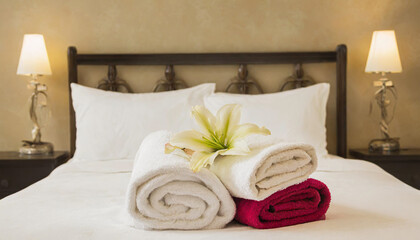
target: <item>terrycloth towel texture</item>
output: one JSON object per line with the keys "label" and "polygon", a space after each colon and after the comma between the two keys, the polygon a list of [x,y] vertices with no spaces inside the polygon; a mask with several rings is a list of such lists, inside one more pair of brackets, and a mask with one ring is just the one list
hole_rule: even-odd
{"label": "terrycloth towel texture", "polygon": [[325,184],[315,179],[309,179],[304,182],[296,185],[291,186],[272,195],[266,199],[261,201],[256,201],[236,198],[235,202],[237,206],[237,212],[235,218],[239,222],[256,228],[263,229],[274,228],[292,225],[319,220],[325,219],[325,213],[327,212],[331,199],[329,190]]}
{"label": "terrycloth towel texture", "polygon": [[127,193],[127,209],[135,227],[149,229],[209,229],[222,228],[233,219],[235,212],[235,205],[232,198],[227,190],[216,176],[206,168],[197,173],[193,173],[189,168],[188,160],[177,155],[164,153],[165,144],[169,142],[170,133],[165,131],[158,131],[151,134],[144,139],[137,153]]}
{"label": "terrycloth towel texture", "polygon": [[276,192],[298,183],[305,181],[317,168],[317,160],[316,153],[313,147],[307,144],[284,142],[272,136],[254,136],[246,138],[246,140],[251,151],[250,155],[242,156],[219,156],[211,167],[210,170],[216,174],[229,191],[233,197],[255,200],[259,201],[264,199]]}

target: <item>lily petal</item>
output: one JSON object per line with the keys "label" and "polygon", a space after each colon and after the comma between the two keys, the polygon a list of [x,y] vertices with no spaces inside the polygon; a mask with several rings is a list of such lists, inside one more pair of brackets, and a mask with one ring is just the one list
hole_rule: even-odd
{"label": "lily petal", "polygon": [[250,150],[246,141],[242,140],[235,140],[228,149],[224,151],[220,151],[219,155],[246,155],[250,153]]}
{"label": "lily petal", "polygon": [[169,154],[173,152],[174,150],[179,149],[179,148],[170,144],[171,143],[166,143],[165,146],[165,154]]}
{"label": "lily petal", "polygon": [[191,159],[191,155],[189,155],[184,151],[180,149],[175,149],[175,150],[171,152],[171,154],[181,157],[185,158],[185,159],[189,160]]}
{"label": "lily petal", "polygon": [[220,151],[215,151],[217,152],[194,152],[190,160],[190,167],[193,172],[197,172],[201,170],[202,168],[208,166],[206,165],[211,165],[214,161],[214,159],[218,156],[219,152]]}
{"label": "lily petal", "polygon": [[205,142],[204,136],[203,134],[197,131],[193,130],[187,130],[189,131],[184,131],[176,134],[172,136],[170,140],[170,144],[179,148],[187,148],[196,151],[203,151],[210,152],[214,151],[214,150],[211,145],[209,145],[206,140]]}
{"label": "lily petal", "polygon": [[245,138],[246,137],[253,134],[270,135],[271,135],[271,133],[267,128],[263,127],[258,127],[257,125],[248,123],[247,124],[237,125],[232,131],[231,135],[229,137],[228,135],[229,145],[233,144],[234,141]]}
{"label": "lily petal", "polygon": [[201,131],[207,135],[205,136],[214,136],[215,130],[216,119],[212,113],[206,108],[204,106],[199,105],[195,106],[194,106],[191,113],[199,127]]}
{"label": "lily petal", "polygon": [[221,142],[224,144],[228,144],[225,141],[230,132],[232,131],[235,126],[239,124],[241,115],[241,106],[237,104],[228,104],[224,106],[217,112],[216,120],[216,124],[217,132]]}

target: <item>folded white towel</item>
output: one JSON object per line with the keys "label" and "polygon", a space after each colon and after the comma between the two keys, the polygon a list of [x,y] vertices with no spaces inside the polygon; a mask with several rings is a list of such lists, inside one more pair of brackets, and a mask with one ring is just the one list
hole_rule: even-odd
{"label": "folded white towel", "polygon": [[233,219],[236,209],[232,198],[217,176],[206,168],[197,173],[193,173],[189,168],[188,160],[180,156],[164,153],[165,144],[169,142],[171,133],[164,131],[159,131],[151,134],[144,139],[137,153],[127,193],[127,209],[135,227],[149,229],[209,229],[222,228]]}
{"label": "folded white towel", "polygon": [[258,136],[254,135],[246,139],[249,145],[251,153],[245,156],[219,156],[210,168],[211,171],[215,173],[234,197],[256,200],[262,200],[276,192],[298,183],[305,181],[311,173],[315,171],[317,167],[317,160],[316,153],[313,147],[307,144],[292,143],[281,141],[271,136]]}

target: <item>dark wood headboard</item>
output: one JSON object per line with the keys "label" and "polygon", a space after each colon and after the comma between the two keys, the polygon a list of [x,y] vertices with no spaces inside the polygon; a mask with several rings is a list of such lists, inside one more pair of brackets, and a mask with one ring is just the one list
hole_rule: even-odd
{"label": "dark wood headboard", "polygon": [[[337,156],[346,157],[347,153],[346,95],[346,78],[347,56],[347,49],[346,45],[338,45],[335,51],[315,52],[278,52],[256,53],[212,53],[166,54],[78,54],[75,47],[68,47],[68,58],[69,90],[71,92],[70,83],[78,83],[78,65],[104,65],[109,67],[108,75],[115,78],[116,70],[116,65],[160,65],[167,66],[166,73],[169,84],[168,90],[174,89],[175,83],[171,81],[171,71],[174,65],[241,65],[242,73],[248,64],[295,64],[298,68],[302,64],[313,63],[336,62],[336,99],[337,143]],[[70,92],[69,96],[70,112],[70,147],[71,155],[73,155],[75,150],[76,131],[75,116]],[[240,91],[244,93],[248,92],[246,79],[241,84]],[[116,90],[112,85],[109,90]]]}

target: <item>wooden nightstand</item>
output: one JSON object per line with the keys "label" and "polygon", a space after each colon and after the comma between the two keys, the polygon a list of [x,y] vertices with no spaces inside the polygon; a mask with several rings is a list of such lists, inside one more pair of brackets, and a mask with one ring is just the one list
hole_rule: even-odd
{"label": "wooden nightstand", "polygon": [[21,155],[17,152],[5,151],[7,152],[0,152],[0,199],[18,191],[46,177],[58,166],[66,162],[69,158],[69,152],[57,151],[48,155]]}
{"label": "wooden nightstand", "polygon": [[349,153],[352,157],[369,161],[378,165],[385,170],[402,181],[420,190],[420,149],[402,149],[398,152],[384,153],[379,152],[372,153],[367,150],[369,149],[350,149]]}

